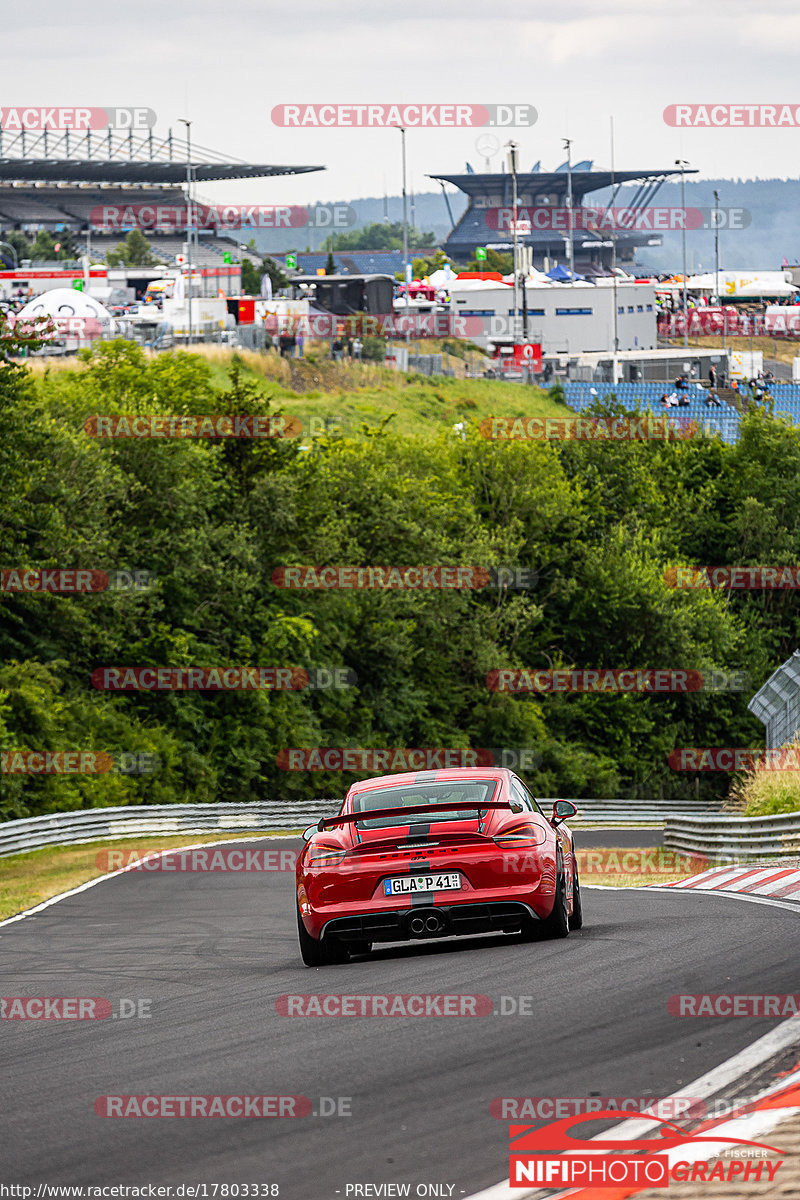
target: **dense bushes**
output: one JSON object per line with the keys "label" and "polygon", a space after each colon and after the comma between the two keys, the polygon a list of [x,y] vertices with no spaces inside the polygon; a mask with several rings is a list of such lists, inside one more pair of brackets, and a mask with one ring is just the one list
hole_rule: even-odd
{"label": "dense bushes", "polygon": [[[719,775],[687,776],[670,769],[666,758],[676,746],[760,745],[763,727],[746,711],[746,700],[798,643],[798,608],[793,593],[726,593],[669,588],[663,574],[671,563],[796,563],[800,522],[800,435],[761,414],[746,418],[736,448],[711,439],[649,444],[490,443],[470,429],[464,441],[452,434],[410,439],[383,431],[356,438],[322,438],[304,452],[296,440],[93,439],[82,428],[93,413],[270,413],[275,386],[234,368],[225,391],[214,388],[210,366],[185,352],[148,359],[130,343],[99,345],[85,370],[56,372],[35,381],[11,366],[0,367],[1,566],[147,570],[157,579],[149,589],[80,595],[4,594],[0,598],[0,742],[5,750],[86,749],[156,754],[160,769],[145,775],[2,777],[2,817],[93,805],[341,795],[352,775],[282,771],[275,758],[286,747],[527,747],[541,760],[528,780],[540,795],[653,796],[726,791],[729,779]],[[485,677],[493,668],[559,666],[747,671],[748,691],[665,695],[512,695],[488,691]],[[399,565],[455,564],[534,567],[539,579],[533,590],[293,591],[274,586],[273,571],[290,564]],[[92,671],[104,666],[219,666],[347,667],[357,686],[340,690],[107,693],[91,687]]]}

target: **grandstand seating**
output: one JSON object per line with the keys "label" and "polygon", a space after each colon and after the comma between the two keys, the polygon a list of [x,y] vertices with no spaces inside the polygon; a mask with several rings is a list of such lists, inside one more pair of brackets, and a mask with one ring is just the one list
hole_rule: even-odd
{"label": "grandstand seating", "polygon": [[[402,251],[351,251],[349,252],[334,252],[333,256],[337,274],[393,274],[404,271],[404,261]],[[298,267],[304,274],[313,274],[319,268],[325,268],[328,260],[328,253],[298,253],[297,258]],[[433,252],[422,250],[409,250],[409,261]]]}
{"label": "grandstand seating", "polygon": [[[718,429],[724,441],[735,442],[738,438],[740,414],[734,407],[722,400],[719,409],[705,404],[706,389],[700,391],[690,385],[690,403],[688,407],[666,409],[660,402],[661,396],[674,390],[671,384],[649,382],[612,384],[608,383],[568,381],[564,385],[566,403],[576,411],[582,412],[599,397],[601,400],[612,394],[627,407],[633,409],[637,402],[642,409],[650,408],[654,412],[667,413],[672,417],[699,421],[712,430]],[[774,415],[783,417],[800,426],[800,385],[777,381],[769,390],[773,402],[772,409]]]}
{"label": "grandstand seating", "polygon": [[[225,253],[231,253],[233,263],[240,261],[241,249],[238,244],[231,240],[201,236],[197,245],[193,245],[192,255],[193,265],[198,267],[219,266]],[[154,257],[165,264],[174,265],[178,256],[185,255],[185,238],[181,236],[155,236],[151,235],[147,237],[148,245]],[[110,250],[114,250],[119,243],[125,239],[125,233],[117,233],[109,235],[92,235],[90,245],[92,257],[101,258]],[[79,240],[80,249],[85,250],[86,243],[85,238]],[[260,258],[255,256],[256,261],[260,262]]]}
{"label": "grandstand seating", "polygon": [[719,408],[706,406],[706,390],[690,386],[690,405],[682,407],[666,409],[660,402],[661,396],[672,391],[672,385],[650,382],[613,384],[609,383],[566,381],[564,387],[566,404],[576,411],[583,412],[597,399],[603,400],[612,395],[630,411],[649,409],[658,415],[668,414],[670,418],[676,418],[678,422],[695,421],[711,433],[718,432],[724,441],[733,444],[738,440],[740,415],[736,409],[722,401]]}
{"label": "grandstand seating", "polygon": [[777,382],[768,389],[773,400],[773,411],[776,416],[783,415],[791,419],[794,424],[800,424],[800,385],[781,382]]}

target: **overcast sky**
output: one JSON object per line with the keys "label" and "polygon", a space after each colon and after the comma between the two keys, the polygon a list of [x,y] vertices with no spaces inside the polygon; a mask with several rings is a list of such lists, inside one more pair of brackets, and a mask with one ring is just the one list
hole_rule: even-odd
{"label": "overcast sky", "polygon": [[[771,103],[800,105],[800,9],[796,0],[665,0],[405,0],[401,3],[322,0],[179,0],[102,5],[84,0],[42,0],[6,8],[2,46],[2,105],[148,106],[157,112],[156,134],[190,116],[196,142],[235,157],[257,162],[325,165],[326,172],[294,179],[201,186],[202,195],[214,200],[302,203],[400,192],[400,136],[392,129],[283,129],[271,123],[274,105],[306,102],[532,104],[540,114],[536,126],[502,133],[519,141],[521,170],[541,159],[544,170],[563,162],[562,137],[573,139],[573,161],[589,159],[604,167],[610,162],[609,123],[615,118],[617,169],[663,168],[684,157],[705,176],[764,177],[799,175],[800,128],[680,130],[666,126],[662,111],[670,103]],[[475,145],[481,129],[423,129],[408,134],[409,183],[417,192],[432,189],[427,172],[461,173],[467,160],[479,171],[485,162]]]}

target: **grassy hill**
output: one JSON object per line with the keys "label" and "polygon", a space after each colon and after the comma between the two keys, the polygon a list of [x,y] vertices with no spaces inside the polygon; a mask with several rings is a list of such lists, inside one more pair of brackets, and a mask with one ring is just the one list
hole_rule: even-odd
{"label": "grassy hill", "polygon": [[[211,385],[222,390],[228,385],[231,365],[237,356],[244,377],[274,383],[273,398],[277,406],[302,420],[303,430],[357,435],[364,426],[374,430],[387,423],[391,431],[408,436],[434,436],[462,421],[479,421],[488,416],[530,417],[554,417],[571,415],[572,410],[552,400],[545,389],[502,381],[463,378],[465,361],[449,355],[449,362],[462,377],[429,377],[411,372],[403,374],[373,363],[336,362],[312,352],[302,359],[285,359],[274,353],[265,354],[210,345],[199,345],[192,348],[212,369]],[[84,362],[60,359],[55,366],[36,360],[31,366],[39,378],[55,370],[59,374],[86,370]],[[425,343],[421,352],[441,353],[439,345]]]}

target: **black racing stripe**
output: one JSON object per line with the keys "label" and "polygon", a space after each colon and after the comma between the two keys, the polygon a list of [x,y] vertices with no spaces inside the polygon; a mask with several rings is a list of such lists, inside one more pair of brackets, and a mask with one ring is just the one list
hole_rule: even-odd
{"label": "black racing stripe", "polygon": [[[433,902],[433,892],[418,892],[411,894],[411,904],[412,908],[421,907],[430,907]],[[433,869],[429,862],[415,861],[409,868],[409,875],[420,874],[431,874]]]}

